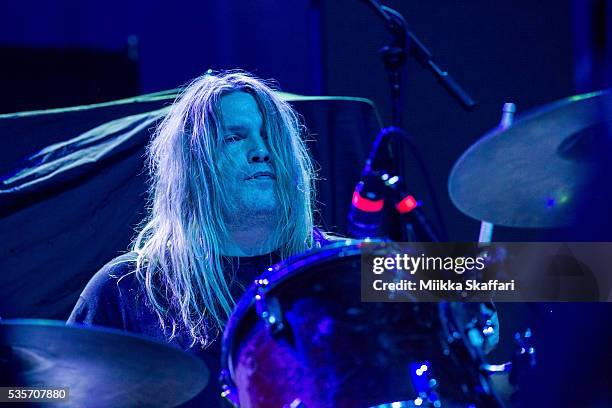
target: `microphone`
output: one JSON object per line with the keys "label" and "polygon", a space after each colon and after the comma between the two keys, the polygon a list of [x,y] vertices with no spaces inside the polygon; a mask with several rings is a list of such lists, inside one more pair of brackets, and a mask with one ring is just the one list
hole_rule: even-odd
{"label": "microphone", "polygon": [[420,204],[412,195],[402,192],[394,185],[390,185],[395,191],[395,209],[399,214],[402,227],[402,240],[408,242],[414,241],[427,242],[439,242],[439,238],[434,228],[429,222],[427,218],[420,208]]}
{"label": "microphone", "polygon": [[[403,212],[399,210],[401,222],[404,227],[404,240],[407,241],[430,242],[441,242],[433,226],[429,222],[422,210],[415,204],[411,210]],[[410,201],[415,200],[412,197]]]}
{"label": "microphone", "polygon": [[388,193],[386,182],[389,176],[385,167],[393,167],[393,158],[389,152],[389,143],[394,137],[401,136],[402,130],[395,127],[388,127],[382,129],[377,136],[373,144],[369,155],[362,170],[361,179],[357,184],[353,193],[350,210],[348,216],[348,232],[351,237],[359,239],[370,238],[386,238],[385,223],[385,198]]}
{"label": "microphone", "polygon": [[351,202],[351,207],[348,216],[348,231],[350,236],[357,239],[372,238],[384,238],[383,224],[385,203],[385,197],[384,184],[380,178],[374,173],[370,173],[363,176],[361,181],[356,185]]}

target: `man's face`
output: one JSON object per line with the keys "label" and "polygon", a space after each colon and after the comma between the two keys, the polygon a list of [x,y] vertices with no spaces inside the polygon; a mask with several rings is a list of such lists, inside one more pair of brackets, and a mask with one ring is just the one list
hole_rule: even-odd
{"label": "man's face", "polygon": [[240,219],[251,216],[270,216],[277,211],[278,202],[275,190],[276,180],[274,169],[272,165],[262,115],[255,99],[248,93],[238,91],[222,96],[220,106],[224,126],[222,138],[223,142],[219,159],[219,168],[225,180],[227,197],[232,201],[237,214],[228,214],[231,220]]}

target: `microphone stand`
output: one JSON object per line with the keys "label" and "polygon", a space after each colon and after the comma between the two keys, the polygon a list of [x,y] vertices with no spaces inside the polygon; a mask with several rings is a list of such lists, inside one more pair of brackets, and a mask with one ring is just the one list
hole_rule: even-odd
{"label": "microphone stand", "polygon": [[392,122],[393,126],[401,127],[402,123],[401,106],[401,93],[402,71],[405,65],[408,54],[417,60],[421,65],[430,70],[449,94],[459,102],[464,109],[470,110],[477,104],[471,97],[452,77],[449,73],[437,65],[433,55],[413,32],[409,30],[406,21],[400,13],[389,7],[381,4],[376,0],[364,0],[383,21],[388,31],[392,34],[393,38],[390,44],[381,48],[380,53],[388,73],[391,88],[392,108]]}
{"label": "microphone stand", "polygon": [[[407,197],[403,174],[405,168],[400,148],[404,146],[401,139],[409,137],[402,129],[403,123],[402,106],[403,98],[402,91],[403,73],[408,55],[430,70],[446,90],[467,110],[475,107],[475,102],[450,75],[434,62],[432,53],[426,48],[414,33],[409,30],[406,21],[400,13],[374,0],[364,0],[383,21],[392,38],[390,43],[379,50],[388,75],[392,112],[392,125],[381,130],[373,146],[362,176],[372,176],[376,179],[381,175],[386,178],[378,181],[389,188],[389,195],[399,212],[398,204]],[[406,241],[418,239],[433,242],[439,241],[437,235],[419,208],[400,214],[399,219],[400,230],[390,230],[389,234],[392,239]],[[388,215],[393,226],[398,216]],[[373,159],[380,155],[384,158],[377,162]]]}

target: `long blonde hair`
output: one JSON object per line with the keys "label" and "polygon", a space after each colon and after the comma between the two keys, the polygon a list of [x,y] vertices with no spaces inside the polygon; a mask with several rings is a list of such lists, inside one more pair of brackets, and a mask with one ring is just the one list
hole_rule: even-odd
{"label": "long blonde hair", "polygon": [[276,191],[281,208],[281,221],[275,237],[282,259],[313,247],[313,230],[314,176],[313,167],[303,140],[303,128],[297,115],[289,104],[279,98],[267,83],[239,70],[218,73],[208,73],[192,81],[183,91],[156,130],[148,149],[148,162],[151,178],[149,214],[133,244],[133,250],[137,252],[136,275],[144,287],[148,304],[155,310],[165,334],[170,341],[182,331],[189,333],[190,345],[207,346],[218,335],[234,305],[219,248],[230,236],[223,217],[229,201],[225,195],[224,180],[217,165],[217,159],[222,140],[222,119],[219,106],[220,98],[230,92],[243,91],[253,96],[261,110],[270,148],[270,154],[277,178]]}

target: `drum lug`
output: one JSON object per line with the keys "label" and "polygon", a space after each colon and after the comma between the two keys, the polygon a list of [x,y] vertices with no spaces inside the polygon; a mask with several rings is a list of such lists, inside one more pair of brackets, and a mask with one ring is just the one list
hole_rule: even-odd
{"label": "drum lug", "polygon": [[279,300],[275,297],[267,298],[266,293],[265,286],[260,286],[257,295],[255,296],[256,302],[256,310],[258,315],[263,321],[266,328],[271,334],[275,336],[281,333],[285,329],[284,325],[281,306]]}
{"label": "drum lug", "polygon": [[240,407],[237,393],[235,388],[229,384],[233,384],[229,371],[230,370],[224,369],[220,373],[219,378],[219,382],[222,386],[220,387],[222,388],[221,397],[225,399],[233,408],[238,408]]}
{"label": "drum lug", "polygon": [[500,364],[494,364],[482,363],[480,366],[480,372],[488,376],[493,375],[502,374],[511,372],[512,368],[512,362],[508,362]]}
{"label": "drum lug", "polygon": [[523,333],[519,332],[515,332],[515,351],[512,360],[512,369],[510,373],[509,380],[512,385],[518,386],[522,376],[532,370],[536,365],[536,350],[533,344],[532,333],[528,327]]}
{"label": "drum lug", "polygon": [[286,404],[282,407],[285,408],[307,408],[305,404],[298,398],[296,398],[290,404]]}

